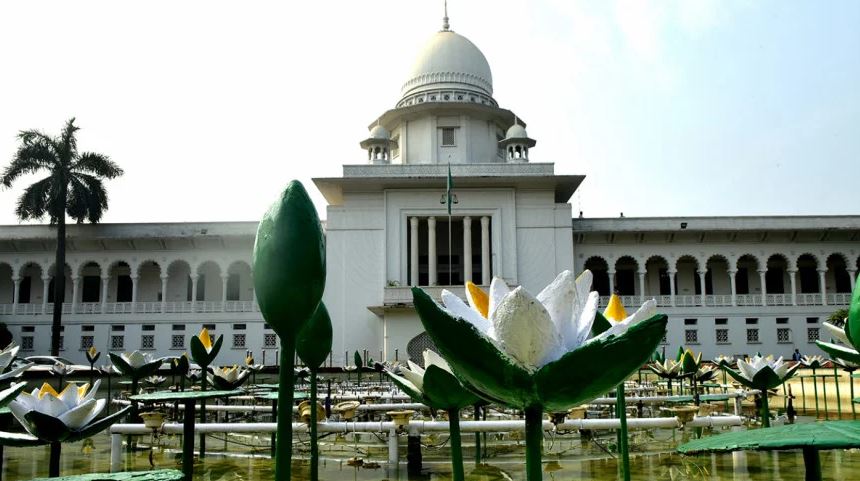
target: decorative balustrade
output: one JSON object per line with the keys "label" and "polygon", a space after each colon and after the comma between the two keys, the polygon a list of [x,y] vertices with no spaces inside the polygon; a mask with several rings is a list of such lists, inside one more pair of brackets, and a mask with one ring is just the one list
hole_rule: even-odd
{"label": "decorative balustrade", "polygon": [[[411,287],[401,287],[385,287],[384,292],[384,299],[383,301],[386,306],[399,305],[411,305],[413,301],[412,296]],[[433,297],[437,302],[441,302],[441,293],[445,288],[461,298],[465,298],[465,288],[462,286],[421,286],[422,289]],[[488,290],[488,286],[481,286],[485,291]]]}
{"label": "decorative balustrade", "polygon": [[[136,303],[126,302],[110,302],[106,303],[96,302],[78,303],[73,307],[71,303],[63,303],[63,314],[106,315],[125,314],[157,314],[166,313],[170,314],[199,312],[203,313],[226,312],[259,312],[259,308],[255,301],[205,301],[192,302],[188,301],[170,302],[150,301]],[[0,315],[50,315],[53,311],[53,304],[29,303],[15,305],[6,303],[0,305]]]}

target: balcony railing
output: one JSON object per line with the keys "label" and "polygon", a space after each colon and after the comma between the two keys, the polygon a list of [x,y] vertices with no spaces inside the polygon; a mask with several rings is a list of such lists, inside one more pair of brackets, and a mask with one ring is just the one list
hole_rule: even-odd
{"label": "balcony railing", "polygon": [[[138,313],[143,314],[157,314],[166,313],[170,314],[199,312],[203,313],[226,312],[259,312],[259,308],[255,301],[199,301],[195,302],[187,301],[169,302],[154,301],[136,302],[111,302],[105,303],[95,302],[79,303],[74,306],[70,303],[64,303],[62,308],[63,314],[74,314],[97,315],[109,315]],[[0,315],[50,315],[53,311],[53,304],[30,303],[14,305],[6,303],[0,305]]]}
{"label": "balcony railing", "polygon": [[[413,300],[412,296],[411,287],[385,287],[384,292],[384,305],[388,306],[407,305],[412,305]],[[421,286],[422,289],[433,297],[437,301],[441,301],[441,291],[446,289],[450,291],[461,298],[465,298],[465,286]],[[481,286],[485,291],[489,290],[487,286]]]}

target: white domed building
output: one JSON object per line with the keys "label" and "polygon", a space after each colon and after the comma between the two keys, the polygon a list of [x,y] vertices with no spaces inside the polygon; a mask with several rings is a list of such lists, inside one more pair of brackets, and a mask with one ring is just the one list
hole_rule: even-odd
{"label": "white domed building", "polygon": [[[492,69],[475,43],[447,28],[447,18],[443,29],[432,36],[416,60],[393,107],[372,119],[367,137],[358,144],[366,154],[363,162],[343,166],[343,176],[313,180],[329,204],[324,214],[327,244],[327,284],[324,297],[335,327],[332,365],[348,364],[352,350],[367,350],[377,359],[405,359],[407,344],[423,331],[411,303],[410,285],[420,285],[438,298],[444,287],[462,296],[466,280],[487,286],[494,275],[537,293],[563,269],[591,269],[604,304],[611,292],[618,292],[629,308],[653,297],[670,318],[665,347],[691,346],[708,357],[724,354],[815,352],[822,320],[847,303],[860,261],[860,216],[627,218],[593,219],[572,216],[569,200],[585,176],[556,174],[553,164],[531,155],[536,143],[526,131],[526,123],[494,99]],[[80,363],[88,346],[115,351],[142,349],[161,355],[177,355],[187,349],[189,338],[205,326],[226,337],[220,364],[240,363],[249,349],[259,362],[274,363],[278,340],[264,323],[255,302],[249,263],[257,223],[120,224],[73,225],[68,228],[63,356]],[[0,227],[0,321],[9,327],[25,356],[49,352],[55,231],[44,225]],[[454,186],[450,206],[446,192],[450,174]]]}

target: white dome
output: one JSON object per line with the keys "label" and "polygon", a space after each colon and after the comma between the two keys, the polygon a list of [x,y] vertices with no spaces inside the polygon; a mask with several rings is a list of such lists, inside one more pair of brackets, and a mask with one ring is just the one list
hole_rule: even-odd
{"label": "white dome", "polygon": [[481,51],[468,39],[450,30],[443,30],[436,33],[425,46],[415,62],[407,80],[402,87],[402,95],[405,96],[429,90],[444,89],[460,89],[492,96],[492,76],[489,64]]}
{"label": "white dome", "polygon": [[506,133],[506,139],[523,139],[528,137],[526,130],[523,126],[518,124],[515,124],[509,128]]}
{"label": "white dome", "polygon": [[372,139],[386,140],[390,140],[390,135],[389,131],[380,125],[375,125],[370,131],[369,137]]}

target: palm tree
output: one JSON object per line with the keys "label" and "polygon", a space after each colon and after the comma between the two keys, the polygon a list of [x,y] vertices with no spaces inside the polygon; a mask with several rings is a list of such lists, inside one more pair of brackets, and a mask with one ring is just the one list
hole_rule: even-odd
{"label": "palm tree", "polygon": [[51,225],[57,225],[57,246],[54,273],[52,334],[51,339],[51,356],[59,355],[60,332],[63,296],[65,289],[65,264],[66,214],[80,224],[87,220],[92,223],[97,223],[108,206],[108,196],[101,179],[112,179],[123,174],[122,169],[105,155],[88,152],[79,153],[75,136],[79,128],[75,126],[73,117],[66,124],[60,136],[53,138],[37,130],[20,131],[18,137],[20,144],[11,162],[2,173],[0,184],[8,188],[21,176],[46,171],[48,176],[28,186],[18,200],[16,214],[20,220],[42,219],[47,214]]}

